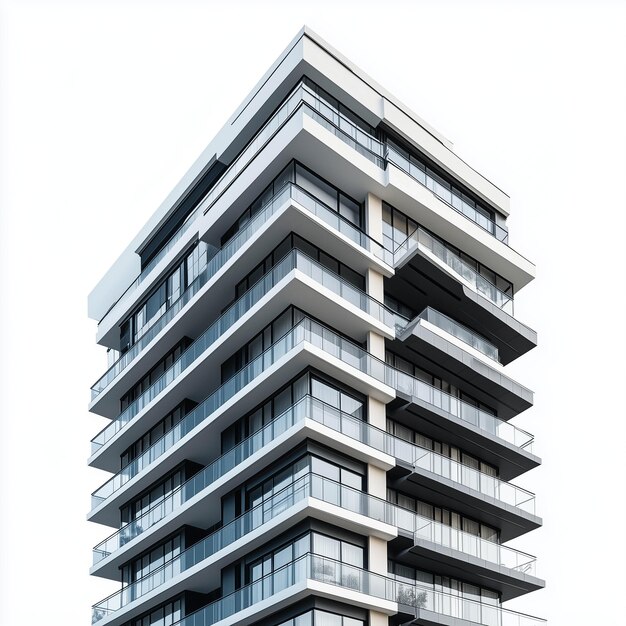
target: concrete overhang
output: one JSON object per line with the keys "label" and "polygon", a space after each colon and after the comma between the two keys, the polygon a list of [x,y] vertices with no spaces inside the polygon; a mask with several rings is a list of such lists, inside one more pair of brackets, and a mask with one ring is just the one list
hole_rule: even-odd
{"label": "concrete overhang", "polygon": [[500,529],[502,543],[540,527],[542,523],[541,518],[518,507],[509,504],[437,474],[418,467],[414,468],[400,462],[388,474],[388,483],[391,487],[439,506],[456,510],[492,527]]}
{"label": "concrete overhang", "polygon": [[435,331],[433,327],[420,318],[416,318],[397,339],[389,344],[389,348],[401,357],[418,364],[435,375],[465,391],[487,405],[495,409],[500,419],[507,420],[530,408],[533,403],[533,392],[505,375],[500,365],[494,362],[493,366],[485,360],[479,359]]}
{"label": "concrete overhang", "polygon": [[[220,455],[219,438],[214,434],[221,432],[236,420],[290,381],[298,373],[309,367],[320,369],[331,377],[348,385],[362,393],[370,395],[384,403],[388,403],[395,398],[395,391],[390,387],[303,340],[271,366],[173,445],[164,453],[92,510],[88,515],[88,520],[114,527],[119,526],[119,508],[143,491],[159,477],[171,470],[184,460],[190,460],[204,465]],[[95,457],[90,460],[95,466]],[[123,445],[132,443],[132,439]]]}
{"label": "concrete overhang", "polygon": [[415,538],[411,535],[401,534],[389,544],[390,557],[399,562],[440,575],[458,579],[499,592],[503,602],[545,587],[544,581],[519,569],[513,569],[421,538]]}
{"label": "concrete overhang", "polygon": [[498,348],[501,363],[505,365],[537,346],[537,333],[519,321],[465,284],[454,272],[416,246],[403,260],[402,265],[396,267],[396,274],[386,282],[386,291],[393,297],[408,304],[414,311],[422,311],[426,306],[430,306],[444,314],[448,314],[461,323],[484,337]]}
{"label": "concrete overhang", "polygon": [[395,459],[388,455],[310,418],[305,417],[292,426],[189,499],[180,505],[158,522],[151,526],[90,568],[90,574],[115,580],[119,579],[119,567],[165,538],[177,529],[185,525],[206,528],[218,522],[221,515],[220,499],[238,486],[255,477],[260,470],[279,460],[305,440],[312,440],[330,447],[353,458],[387,471],[395,465]]}

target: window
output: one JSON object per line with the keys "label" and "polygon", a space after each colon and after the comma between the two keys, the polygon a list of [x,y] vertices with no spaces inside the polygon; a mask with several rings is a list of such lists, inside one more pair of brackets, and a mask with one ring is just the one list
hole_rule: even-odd
{"label": "window", "polygon": [[144,435],[136,441],[121,454],[121,467],[124,468],[146,451],[167,433],[173,429],[194,406],[194,403],[190,401],[184,401],[161,420]]}
{"label": "window", "polygon": [[144,376],[123,395],[120,399],[120,411],[124,411],[131,404],[139,398],[176,362],[191,343],[189,338],[185,337],[171,350]]}
{"label": "window", "polygon": [[[383,244],[386,249],[395,252],[402,243],[419,228],[434,239],[434,244],[442,248],[441,255],[445,254],[444,250],[446,249],[476,271],[480,275],[504,293],[513,297],[513,287],[512,283],[477,261],[473,258],[429,231],[407,216],[387,203],[383,202]],[[444,190],[442,186],[433,181],[433,185],[437,185],[437,189]]]}
{"label": "window", "polygon": [[[434,505],[415,498],[392,489],[387,489],[387,497],[388,501],[411,511],[424,518],[433,520],[451,528],[456,530],[460,530],[494,543],[499,543],[499,531],[477,521],[445,508]],[[451,534],[450,539],[450,547],[456,548]]]}
{"label": "window", "polygon": [[[122,568],[122,581],[124,585],[133,583],[147,576],[164,565],[166,563],[180,555],[184,547],[184,539],[182,533],[167,540],[140,557],[133,560]],[[138,596],[142,592],[138,590]],[[153,584],[148,580],[148,584]]]}
{"label": "window", "polygon": [[129,318],[123,322],[120,328],[120,353],[125,353],[154,325],[169,308],[175,304],[206,267],[209,259],[209,245],[200,240],[188,254],[170,273]]}
{"label": "window", "polygon": [[[307,372],[272,397],[263,404],[225,430],[222,434],[222,452],[227,451],[280,416],[285,414],[303,398],[309,395],[328,406],[318,408],[324,413],[322,418],[325,424],[329,424],[336,429],[342,428],[345,433],[350,426],[357,428],[359,424],[350,424],[345,420],[340,424],[340,413],[334,414],[330,406],[360,421],[365,419],[365,409],[364,400],[359,398],[355,392],[350,393],[339,388],[320,378],[314,373]],[[288,428],[287,421],[283,427]]]}
{"label": "window", "polygon": [[184,615],[183,604],[183,599],[179,598],[168,602],[153,610],[148,614],[141,617],[132,619],[127,626],[171,626],[181,621]]}
{"label": "window", "polygon": [[[124,525],[139,518],[149,510],[156,506],[163,501],[185,481],[185,473],[183,469],[178,469],[148,491],[128,504],[121,508],[121,520]],[[175,503],[168,503],[173,507]],[[133,539],[128,537],[127,540]]]}

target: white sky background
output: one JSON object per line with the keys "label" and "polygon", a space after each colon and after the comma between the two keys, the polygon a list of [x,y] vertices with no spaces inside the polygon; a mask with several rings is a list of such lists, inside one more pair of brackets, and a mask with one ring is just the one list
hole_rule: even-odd
{"label": "white sky background", "polygon": [[0,220],[0,470],[0,625],[14,626],[90,624],[90,605],[114,590],[116,585],[87,577],[92,547],[111,531],[85,521],[90,492],[105,480],[105,474],[86,467],[90,438],[103,426],[103,420],[86,412],[90,385],[106,368],[105,350],[94,344],[96,324],[86,317],[87,294],[274,60],[305,22],[456,144],[457,153],[512,196],[511,244],[538,265],[538,277],[516,300],[516,316],[539,331],[540,347],[509,367],[510,374],[536,391],[536,405],[513,422],[534,433],[545,465],[516,481],[535,492],[546,527],[517,540],[513,546],[539,556],[539,575],[548,579],[548,588],[507,605],[549,619],[553,625],[623,624],[625,533],[624,399],[626,96],[626,2],[389,2],[243,3],[107,1],[0,1],[1,177]]}

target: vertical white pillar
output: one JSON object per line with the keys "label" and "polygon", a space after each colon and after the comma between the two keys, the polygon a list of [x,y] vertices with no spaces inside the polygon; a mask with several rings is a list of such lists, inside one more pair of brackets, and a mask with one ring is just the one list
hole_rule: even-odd
{"label": "vertical white pillar", "polygon": [[[368,567],[371,572],[387,576],[387,561],[388,557],[387,542],[377,537],[370,537],[368,543]],[[372,194],[368,194],[365,204],[367,231],[370,237],[378,241],[382,241],[382,201]],[[386,472],[382,469],[370,464],[368,468],[368,493],[378,498],[386,499]],[[386,430],[386,408],[384,403],[370,396],[368,400],[368,422],[381,430]],[[384,276],[373,269],[369,269],[366,278],[366,287],[368,295],[382,303],[384,299]],[[367,348],[369,353],[381,360],[385,360],[385,340],[383,336],[373,331],[368,333],[367,342]],[[370,626],[388,626],[388,616],[375,611],[370,611]]]}

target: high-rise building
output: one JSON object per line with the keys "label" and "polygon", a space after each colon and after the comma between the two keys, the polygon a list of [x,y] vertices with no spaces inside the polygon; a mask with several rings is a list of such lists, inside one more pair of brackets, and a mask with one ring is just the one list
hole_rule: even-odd
{"label": "high-rise building", "polygon": [[93,386],[90,410],[111,420],[93,439],[89,464],[113,474],[93,495],[89,520],[109,527],[107,538],[94,548],[92,574],[121,582],[119,591],[93,605],[93,622],[101,626],[231,625],[303,626],[466,625],[537,626],[545,621],[506,609],[506,601],[545,586],[536,573],[534,557],[507,546],[507,542],[540,526],[533,494],[515,485],[514,479],[541,463],[533,451],[533,436],[511,422],[534,402],[532,392],[508,376],[504,366],[536,346],[536,333],[513,316],[514,295],[534,278],[534,265],[508,244],[509,197],[457,156],[448,141],[307,27],[302,29],[89,296],[90,316],[98,321],[97,343],[108,348],[109,368]]}

